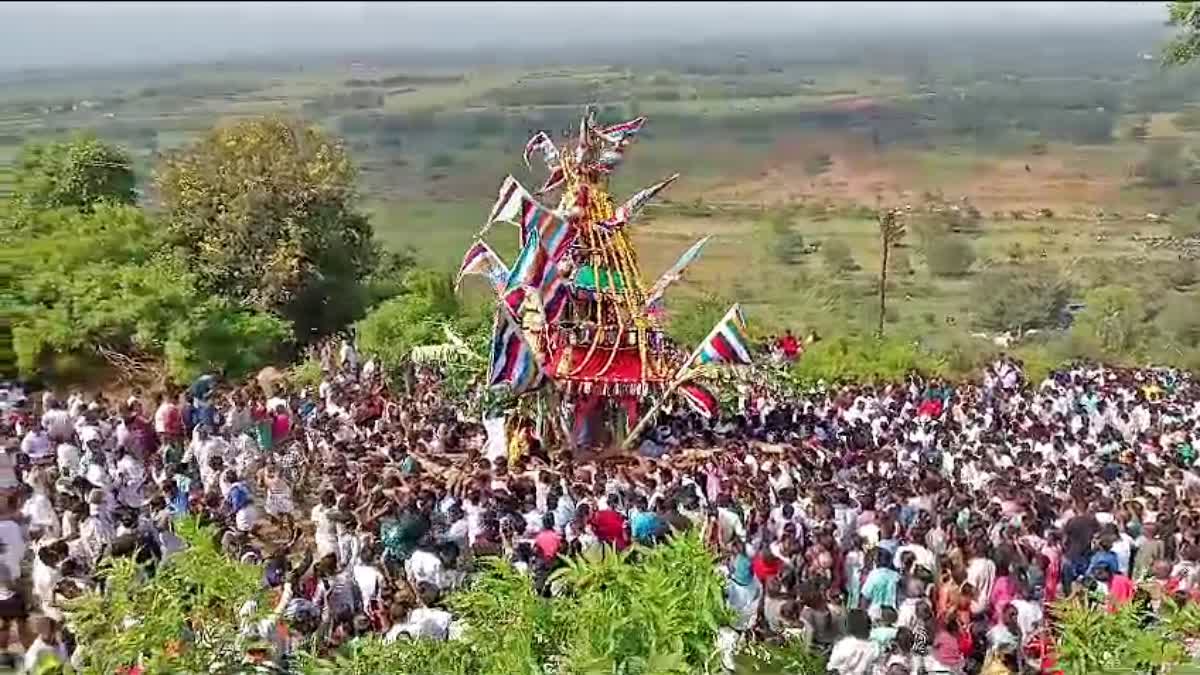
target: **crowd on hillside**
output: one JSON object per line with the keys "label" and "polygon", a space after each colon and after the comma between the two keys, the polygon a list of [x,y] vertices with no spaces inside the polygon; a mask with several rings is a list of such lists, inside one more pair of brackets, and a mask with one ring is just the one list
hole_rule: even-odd
{"label": "crowd on hillside", "polygon": [[469,580],[475,559],[505,556],[549,595],[548,575],[567,556],[607,546],[651,545],[681,531],[700,530],[715,552],[734,618],[718,635],[726,660],[747,639],[801,638],[828,655],[828,670],[842,675],[1054,672],[1047,603],[1077,592],[1114,607],[1144,593],[1157,612],[1168,597],[1182,603],[1200,601],[1200,478],[1193,468],[1200,434],[1200,389],[1187,373],[1165,369],[1117,369],[1088,365],[1058,371],[1042,382],[1026,382],[1018,361],[995,362],[981,382],[960,384],[913,376],[902,384],[838,386],[783,400],[752,386],[716,421],[680,409],[661,418],[633,457],[600,459],[544,444],[529,420],[473,419],[443,395],[434,373],[420,373],[406,395],[390,393],[375,365],[347,346],[325,358],[320,387],[288,392],[201,378],[185,390],[115,401],[73,392],[47,392],[5,413],[0,440],[0,660],[21,640],[27,667],[47,654],[77,660],[88,645],[75,645],[63,602],[96,586],[95,572],[106,557],[132,556],[150,567],[181,549],[172,524],[187,513],[218,526],[228,555],[261,565],[274,604],[266,619],[244,624],[245,636],[267,641],[277,661],[315,634],[326,647],[375,631],[387,639],[454,640],[462,628],[443,600]]}

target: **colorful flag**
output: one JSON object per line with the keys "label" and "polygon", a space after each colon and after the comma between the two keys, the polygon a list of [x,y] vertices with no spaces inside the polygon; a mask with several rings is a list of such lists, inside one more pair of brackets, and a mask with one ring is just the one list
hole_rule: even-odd
{"label": "colorful flag", "polygon": [[540,151],[548,169],[553,170],[561,167],[561,159],[559,151],[557,147],[546,132],[542,131],[530,138],[525,147],[523,154],[523,158],[528,169],[530,166],[530,156],[536,151]]}
{"label": "colorful flag", "polygon": [[507,386],[513,394],[518,395],[536,389],[544,383],[545,376],[533,350],[526,339],[521,329],[507,312],[498,311],[492,340],[488,383],[489,387],[498,387]]}
{"label": "colorful flag", "polygon": [[458,290],[464,276],[474,274],[485,276],[491,285],[497,292],[502,292],[506,285],[509,275],[509,270],[495,253],[485,242],[478,241],[469,248],[464,258],[455,283],[455,289]]}
{"label": "colorful flag", "polygon": [[528,242],[531,232],[537,232],[542,246],[548,252],[550,263],[556,263],[566,252],[575,238],[575,228],[564,218],[531,198],[522,199],[516,216],[521,229],[521,243]]}
{"label": "colorful flag", "polygon": [[560,167],[552,170],[542,185],[535,194],[540,196],[562,185],[565,181],[565,171]]}
{"label": "colorful flag", "polygon": [[537,292],[547,321],[554,321],[559,317],[569,297],[569,288],[555,261],[551,259],[551,254],[545,247],[539,231],[534,229],[508,276],[507,281],[499,290],[505,302],[515,317],[530,290]]}
{"label": "colorful flag", "polygon": [[688,366],[711,364],[738,365],[749,365],[751,361],[751,354],[747,338],[745,321],[739,304],[735,304],[694,351],[688,361]]}
{"label": "colorful flag", "polygon": [[560,215],[536,201],[515,179],[510,176],[505,179],[501,187],[499,198],[493,207],[488,220],[489,225],[496,221],[507,221],[518,225],[520,229],[520,240],[523,247],[528,242],[530,231],[537,230],[540,234],[542,242],[550,254],[552,261],[556,262],[566,251],[574,238],[574,228]]}
{"label": "colorful flag", "polygon": [[625,226],[636,217],[649,201],[678,178],[680,174],[674,174],[666,179],[644,189],[634,194],[615,210],[612,217],[600,223],[600,227],[606,230],[613,230]]}
{"label": "colorful flag", "polygon": [[521,197],[529,197],[528,193],[513,176],[509,175],[505,178],[500,187],[498,197],[491,210],[487,221],[488,225],[498,220],[512,220],[512,214],[517,213]]}
{"label": "colorful flag", "polygon": [[640,116],[634,119],[605,127],[598,132],[607,141],[611,143],[618,144],[631,142],[636,135],[640,132],[646,121],[646,116]]}
{"label": "colorful flag", "polygon": [[715,396],[705,388],[693,382],[687,382],[679,386],[678,393],[694,410],[706,419],[714,418],[719,410],[719,403]]}
{"label": "colorful flag", "polygon": [[707,242],[711,239],[712,235],[708,235],[695,243],[685,251],[675,263],[665,272],[660,277],[651,288],[647,296],[647,308],[652,309],[658,307],[668,286],[682,277],[686,269],[698,256]]}
{"label": "colorful flag", "polygon": [[549,175],[535,194],[541,195],[561,185],[565,180],[565,173],[562,165],[560,151],[546,132],[538,132],[527,143],[523,155],[527,169],[530,165],[530,157],[534,151],[538,151],[542,153],[544,161],[549,171]]}
{"label": "colorful flag", "polygon": [[504,299],[515,314],[524,298],[525,288],[530,287],[541,289],[548,267],[552,267],[549,262],[548,254],[541,244],[540,236],[537,230],[533,230],[509,273],[504,289]]}

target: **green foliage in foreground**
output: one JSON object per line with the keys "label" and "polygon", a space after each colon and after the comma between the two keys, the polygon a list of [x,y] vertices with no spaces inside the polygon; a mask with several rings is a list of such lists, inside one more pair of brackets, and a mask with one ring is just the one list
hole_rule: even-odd
{"label": "green foliage in foreground", "polygon": [[[532,579],[500,559],[487,560],[468,588],[449,595],[446,605],[465,628],[462,639],[442,642],[404,639],[388,644],[379,636],[356,639],[329,656],[301,653],[295,666],[306,675],[344,674],[445,675],[500,673],[517,675],[568,674],[678,675],[721,672],[715,634],[731,618],[724,601],[724,583],[698,532],[692,532],[659,546],[572,560],[549,579],[555,594],[550,600],[536,593]],[[238,636],[241,609],[249,599],[264,607],[260,568],[229,561],[213,542],[213,532],[185,519],[178,528],[189,547],[166,562],[153,577],[146,578],[132,562],[115,562],[106,573],[107,591],[86,594],[69,607],[68,620],[85,651],[84,673],[108,673],[139,662],[150,672],[237,673],[247,643]],[[794,673],[822,672],[797,668],[799,663],[816,663],[799,644],[775,648],[759,645],[743,659],[762,665],[785,666]]]}
{"label": "green foliage in foreground", "polygon": [[1194,673],[1199,670],[1192,661],[1186,641],[1200,637],[1200,610],[1193,602],[1180,608],[1169,597],[1157,613],[1153,613],[1145,600],[1136,599],[1113,611],[1108,610],[1105,603],[1076,598],[1060,601],[1051,610],[1057,632],[1055,642],[1059,668],[1067,675],[1086,675],[1103,672],[1153,672]]}
{"label": "green foliage in foreground", "polygon": [[256,600],[260,617],[265,610],[261,568],[232,561],[218,546],[213,529],[199,527],[194,520],[186,519],[176,522],[177,533],[189,546],[163,563],[149,580],[131,559],[113,560],[104,574],[106,590],[90,592],[73,601],[68,608],[68,624],[77,636],[83,655],[83,674],[109,675],[124,667],[140,663],[148,673],[184,672],[225,674],[239,672],[245,644],[239,637],[239,611],[248,600]]}
{"label": "green foliage in foreground", "polygon": [[715,571],[713,559],[696,532],[656,547],[573,560],[550,578],[556,595],[548,600],[536,594],[530,578],[516,572],[507,562],[492,561],[470,587],[449,597],[450,610],[467,626],[461,642],[399,641],[390,645],[375,637],[349,645],[328,659],[306,658],[303,670],[308,674],[377,673],[400,675],[457,675],[471,673],[539,674],[543,673],[659,675],[720,672],[720,661],[716,646],[716,631],[730,619],[723,598],[723,581]]}

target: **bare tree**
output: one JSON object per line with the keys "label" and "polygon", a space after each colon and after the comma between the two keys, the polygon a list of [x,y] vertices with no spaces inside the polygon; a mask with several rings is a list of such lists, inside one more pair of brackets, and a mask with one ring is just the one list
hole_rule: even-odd
{"label": "bare tree", "polygon": [[902,219],[903,213],[900,209],[881,210],[878,218],[881,246],[881,261],[879,277],[879,303],[878,336],[882,338],[884,334],[887,294],[887,278],[891,248],[906,235],[906,227]]}

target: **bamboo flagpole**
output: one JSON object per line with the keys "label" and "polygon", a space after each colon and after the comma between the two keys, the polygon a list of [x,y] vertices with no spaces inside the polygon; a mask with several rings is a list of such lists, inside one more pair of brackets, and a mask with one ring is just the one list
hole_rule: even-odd
{"label": "bamboo flagpole", "polygon": [[706,345],[710,343],[718,332],[740,312],[740,303],[735,303],[693,351],[681,367],[675,374],[660,398],[641,418],[636,426],[627,435],[620,448],[628,450],[637,439],[653,421],[667,400],[674,392],[692,373],[693,367]]}

